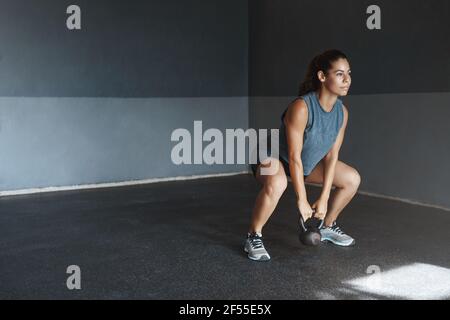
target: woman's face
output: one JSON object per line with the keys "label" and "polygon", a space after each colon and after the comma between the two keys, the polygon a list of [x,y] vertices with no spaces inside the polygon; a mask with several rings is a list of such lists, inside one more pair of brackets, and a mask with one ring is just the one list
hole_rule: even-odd
{"label": "woman's face", "polygon": [[332,63],[332,68],[328,72],[326,76],[324,76],[323,72],[319,71],[319,78],[322,82],[322,84],[330,92],[339,96],[343,96],[347,95],[349,89],[351,84],[351,72],[349,64],[346,59],[341,58]]}

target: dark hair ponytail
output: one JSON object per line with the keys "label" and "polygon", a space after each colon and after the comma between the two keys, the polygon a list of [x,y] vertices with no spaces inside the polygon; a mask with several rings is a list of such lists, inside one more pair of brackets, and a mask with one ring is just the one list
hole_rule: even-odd
{"label": "dark hair ponytail", "polygon": [[326,74],[331,67],[333,62],[341,58],[348,60],[345,54],[338,50],[334,49],[331,49],[315,56],[309,64],[305,77],[303,81],[300,86],[298,95],[301,96],[313,91],[319,90],[321,83],[317,76],[318,71],[322,70]]}

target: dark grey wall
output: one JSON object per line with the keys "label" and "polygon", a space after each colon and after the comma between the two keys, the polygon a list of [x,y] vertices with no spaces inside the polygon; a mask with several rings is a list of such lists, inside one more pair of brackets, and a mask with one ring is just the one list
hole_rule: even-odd
{"label": "dark grey wall", "polygon": [[447,125],[449,100],[449,30],[447,21],[449,1],[377,1],[382,10],[382,30],[370,31],[365,28],[365,8],[373,2],[356,0],[334,1],[218,1],[76,1],[82,8],[82,31],[67,31],[65,9],[72,1],[0,0],[0,151],[0,191],[27,188],[106,182],[196,174],[239,171],[248,168],[242,165],[210,166],[206,165],[176,166],[170,162],[170,133],[177,128],[192,128],[194,120],[203,120],[205,128],[247,128],[278,127],[280,114],[294,95],[311,56],[327,48],[338,47],[349,55],[353,71],[353,83],[349,96],[343,99],[350,111],[351,118],[340,158],[357,168],[364,178],[361,189],[450,207],[447,182],[449,178],[446,168],[450,155],[446,140],[450,133]]}
{"label": "dark grey wall", "polygon": [[[141,0],[124,1],[120,0],[74,0],[0,0],[0,96],[55,96],[130,97],[247,96],[247,2],[240,0],[153,0],[149,1]],[[66,28],[66,7],[74,3],[81,7],[82,30],[71,31]]]}
{"label": "dark grey wall", "polygon": [[[249,49],[249,114],[250,128],[275,128],[279,126],[281,113],[296,94],[309,62],[315,54],[329,48],[338,48],[348,54],[352,70],[352,85],[348,97],[342,97],[350,113],[349,124],[340,156],[341,160],[353,166],[362,174],[361,190],[450,207],[449,192],[450,174],[446,167],[450,160],[449,138],[450,134],[449,116],[450,108],[450,30],[448,22],[450,11],[449,2],[444,0],[424,1],[375,1],[355,0],[333,1],[329,0],[309,1],[286,0],[282,1],[250,0],[249,21],[250,44]],[[382,29],[371,31],[366,28],[366,7],[372,3],[381,6]]]}
{"label": "dark grey wall", "polygon": [[[186,128],[192,132],[194,120],[202,120],[204,130],[213,127],[225,132],[225,128],[248,128],[248,3],[240,0],[164,0],[140,1],[102,0],[90,1],[40,0],[0,0],[0,151],[0,191],[55,186],[59,186],[238,171],[247,170],[247,165],[174,165],[170,158],[172,147],[177,143],[170,140],[172,131],[178,128]],[[66,27],[66,9],[71,3],[81,6],[82,31],[69,31]]]}
{"label": "dark grey wall", "polygon": [[[304,76],[307,65],[314,55],[329,48],[338,48],[347,54],[351,60],[353,82],[351,94],[438,92],[450,91],[450,30],[449,25],[450,1],[446,0],[425,1],[421,0],[381,0],[377,1],[363,0],[344,0],[340,1],[322,0],[285,0],[281,1],[261,0],[249,0],[249,25],[250,41],[249,52],[250,96],[291,96],[297,94],[299,82]],[[366,25],[366,8],[373,3],[381,7],[381,30],[367,30]]]}

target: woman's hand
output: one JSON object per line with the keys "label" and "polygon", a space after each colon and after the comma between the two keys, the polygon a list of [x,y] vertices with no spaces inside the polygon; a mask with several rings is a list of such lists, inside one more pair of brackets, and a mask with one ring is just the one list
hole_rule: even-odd
{"label": "woman's hand", "polygon": [[325,217],[327,212],[327,206],[328,200],[321,198],[320,198],[311,206],[314,210],[315,208],[315,217],[317,217],[319,219],[324,220]]}
{"label": "woman's hand", "polygon": [[305,221],[311,217],[313,215],[314,211],[311,207],[307,200],[298,200],[297,203],[297,205],[301,215],[302,215],[304,221]]}

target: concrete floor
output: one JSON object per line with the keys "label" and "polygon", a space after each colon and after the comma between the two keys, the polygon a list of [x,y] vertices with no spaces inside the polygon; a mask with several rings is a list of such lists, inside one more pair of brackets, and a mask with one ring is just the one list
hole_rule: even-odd
{"label": "concrete floor", "polygon": [[[297,216],[294,193],[290,185],[264,231],[265,244],[272,257],[270,262],[264,263],[248,261],[242,249],[252,209],[259,187],[251,175],[160,183],[140,186],[40,194],[0,198],[0,299],[450,299],[450,231],[450,212],[388,200],[357,195],[343,213],[339,221],[342,228],[356,239],[356,247],[342,248],[327,244],[312,248],[301,245],[297,236]],[[68,290],[66,285],[68,265],[78,265],[81,269],[81,290]],[[311,204],[320,192],[319,187],[307,186]]]}

